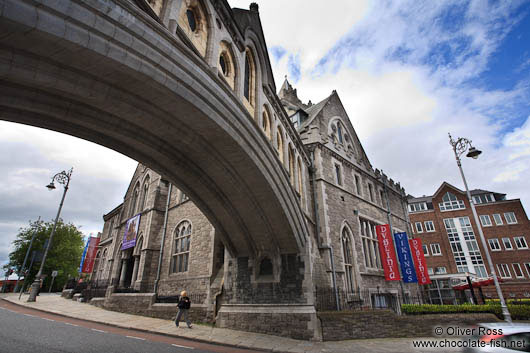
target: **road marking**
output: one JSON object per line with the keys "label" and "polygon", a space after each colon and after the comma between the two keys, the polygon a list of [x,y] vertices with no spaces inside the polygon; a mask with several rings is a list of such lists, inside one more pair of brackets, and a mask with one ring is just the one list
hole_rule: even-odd
{"label": "road marking", "polygon": [[48,321],[55,321],[55,320],[47,318],[41,318]]}
{"label": "road marking", "polygon": [[36,316],[29,314],[22,314],[29,317],[36,317]]}
{"label": "road marking", "polygon": [[91,330],[102,333],[106,333],[106,331],[96,329],[92,328]]}
{"label": "road marking", "polygon": [[78,327],[78,325],[65,322],[64,324],[72,326]]}
{"label": "road marking", "polygon": [[181,345],[173,344],[171,345],[177,347],[181,348],[194,349],[194,347],[185,346]]}
{"label": "road marking", "polygon": [[141,340],[145,340],[145,338],[143,338],[132,336],[127,336],[125,337]]}

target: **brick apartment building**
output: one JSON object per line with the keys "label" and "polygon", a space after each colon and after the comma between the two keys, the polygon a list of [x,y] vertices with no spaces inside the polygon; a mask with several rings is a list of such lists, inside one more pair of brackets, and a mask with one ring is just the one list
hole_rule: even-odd
{"label": "brick apartment building", "polygon": [[[468,300],[471,294],[469,290],[454,290],[453,287],[467,281],[467,273],[474,283],[491,275],[486,257],[465,191],[444,182],[432,196],[415,197],[409,196],[408,205],[412,229],[415,237],[421,238],[432,284],[425,288],[427,296],[432,303],[458,303]],[[471,193],[497,274],[501,282],[501,288],[506,299],[515,298],[530,298],[530,222],[519,198],[507,200],[505,194],[477,189]],[[497,298],[494,284],[489,284],[475,289],[475,293],[480,303],[482,291],[485,298]]]}

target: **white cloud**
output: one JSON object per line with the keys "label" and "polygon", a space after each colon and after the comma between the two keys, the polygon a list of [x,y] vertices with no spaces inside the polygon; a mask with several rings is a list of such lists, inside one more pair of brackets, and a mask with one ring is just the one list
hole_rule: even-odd
{"label": "white cloud", "polygon": [[[40,152],[44,158],[55,161],[65,166],[64,168],[74,167],[74,175],[81,173],[102,179],[118,179],[127,180],[131,177],[123,170],[130,170],[132,165],[136,166],[136,162],[118,153],[96,144],[77,138],[56,132],[24,125],[0,121],[0,141],[17,143],[24,140],[27,147],[31,147]],[[47,170],[48,174],[59,171]],[[47,169],[40,169],[41,173]],[[80,159],[84,162],[79,163]]]}

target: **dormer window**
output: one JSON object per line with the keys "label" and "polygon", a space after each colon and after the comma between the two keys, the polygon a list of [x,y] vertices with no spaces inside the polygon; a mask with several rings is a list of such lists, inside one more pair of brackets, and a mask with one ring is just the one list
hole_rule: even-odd
{"label": "dormer window", "polygon": [[427,206],[426,202],[423,202],[419,203],[415,203],[409,204],[409,212],[418,212],[427,210]]}
{"label": "dormer window", "polygon": [[458,200],[455,195],[449,192],[448,192],[443,196],[442,200],[443,202],[439,204],[440,210],[443,211],[448,211],[461,209],[465,209],[464,201],[462,200]]}

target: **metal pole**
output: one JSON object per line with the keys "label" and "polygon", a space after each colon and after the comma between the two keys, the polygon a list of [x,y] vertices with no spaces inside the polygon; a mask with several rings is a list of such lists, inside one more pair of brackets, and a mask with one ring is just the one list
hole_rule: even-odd
{"label": "metal pole", "polygon": [[466,276],[467,282],[470,288],[470,292],[472,297],[473,303],[473,304],[477,305],[478,303],[477,299],[474,292],[471,279],[468,272],[467,274],[466,272]]}
{"label": "metal pole", "polygon": [[37,253],[38,252],[34,250],[32,253],[32,257],[30,265],[28,268],[27,272],[24,277],[24,283],[21,289],[19,296],[19,301],[20,299],[22,294],[25,286],[26,286],[27,282],[26,280],[27,278],[27,273],[28,275],[33,265]]}
{"label": "metal pole", "polygon": [[[381,177],[383,181],[385,197],[386,198],[387,210],[387,217],[390,229],[391,236],[395,254],[396,254],[396,258],[399,263],[399,257],[397,251],[396,245],[394,240],[394,236],[391,216],[392,216],[389,200],[386,182],[386,178],[382,170],[381,173]],[[397,265],[401,280],[400,278],[399,282],[403,301],[405,300],[405,294],[403,284],[403,276],[402,274],[400,265]]]}
{"label": "metal pole", "polygon": [[157,272],[157,274],[154,285],[154,291],[155,295],[157,295],[159,279],[160,279],[161,268],[163,253],[164,245],[165,241],[168,216],[168,212],[169,208],[171,193],[172,189],[172,185],[173,184],[169,183],[168,193],[167,198],[165,212],[164,220],[162,237],[161,241],[159,257]]}
{"label": "metal pole", "polygon": [[20,278],[20,274],[23,273],[25,268],[28,257],[32,247],[32,244],[37,233],[40,225],[40,215],[37,222],[37,227],[33,232],[32,239],[31,237],[30,243],[25,256],[22,267],[18,272],[18,276],[15,287],[14,291],[15,293],[18,291],[18,287]]}
{"label": "metal pole", "polygon": [[40,268],[34,281],[31,287],[30,294],[27,301],[30,302],[36,302],[36,297],[40,287],[42,274],[46,258],[52,243],[53,237],[55,233],[58,221],[60,214],[69,185],[71,173],[72,173],[72,168],[67,175],[65,172],[57,174],[52,180],[59,175],[64,174],[66,178],[66,183],[64,187],[64,191],[62,197],[57,214],[55,219],[53,228],[50,236],[49,241],[44,253]]}
{"label": "metal pole", "polygon": [[51,292],[53,285],[55,277],[56,276],[52,276],[52,279],[51,284],[49,289],[49,293],[51,293]]}
{"label": "metal pole", "polygon": [[463,152],[467,148],[467,144],[470,144],[470,140],[459,138],[456,142],[452,140],[451,136],[449,133],[450,142],[453,148],[458,167],[465,187],[467,196],[471,207],[475,223],[478,230],[481,241],[494,282],[496,289],[501,305],[503,316],[506,321],[511,323],[512,319],[504,299],[492,260],[488,250],[488,246],[483,233],[475,207],[465,177],[461,164],[461,160],[457,151],[457,146],[459,143],[464,145],[465,149],[462,149]]}

